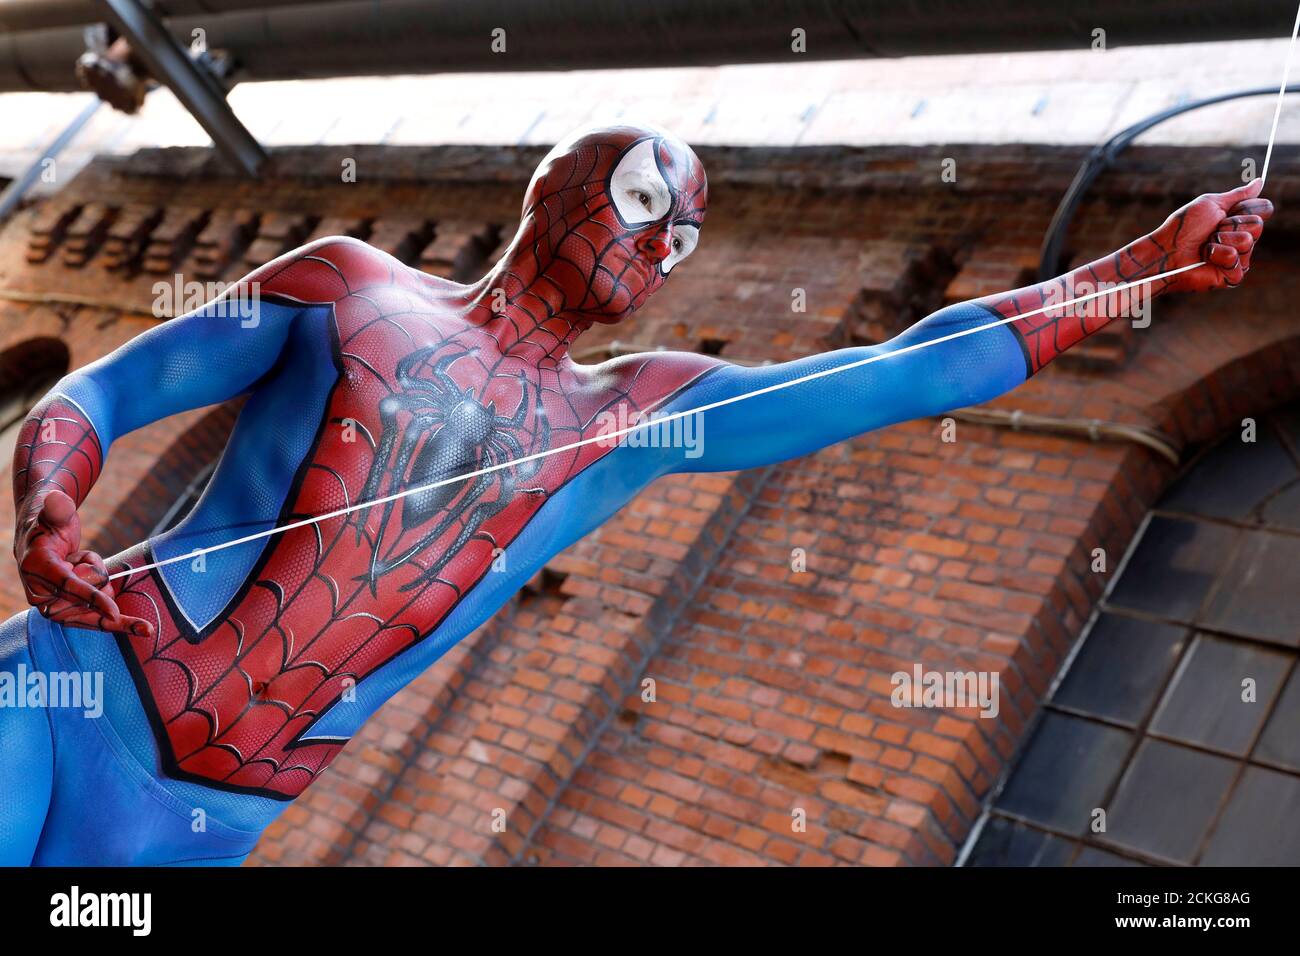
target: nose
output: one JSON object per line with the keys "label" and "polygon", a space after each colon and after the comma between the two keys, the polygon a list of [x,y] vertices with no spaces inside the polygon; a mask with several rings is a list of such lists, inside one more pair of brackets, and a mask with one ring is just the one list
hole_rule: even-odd
{"label": "nose", "polygon": [[672,230],[670,223],[665,223],[662,227],[642,240],[642,250],[656,263],[661,262],[670,255]]}

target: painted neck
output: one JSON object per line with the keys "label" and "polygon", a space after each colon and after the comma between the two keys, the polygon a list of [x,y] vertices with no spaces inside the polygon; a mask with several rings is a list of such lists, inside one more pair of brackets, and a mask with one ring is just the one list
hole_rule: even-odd
{"label": "painted neck", "polygon": [[525,286],[520,281],[521,270],[512,267],[511,255],[507,253],[495,267],[472,287],[473,312],[480,323],[499,343],[503,353],[523,358],[533,364],[553,364],[568,354],[576,338],[593,324],[593,320],[570,306],[562,289],[545,275],[538,275]]}

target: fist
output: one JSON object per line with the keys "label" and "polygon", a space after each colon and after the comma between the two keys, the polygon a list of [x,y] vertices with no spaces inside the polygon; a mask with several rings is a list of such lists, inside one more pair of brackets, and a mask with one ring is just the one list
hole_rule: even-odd
{"label": "fist", "polygon": [[1150,237],[1164,254],[1166,263],[1162,271],[1204,262],[1203,266],[1188,271],[1170,279],[1167,291],[1198,291],[1239,285],[1250,267],[1252,253],[1262,234],[1264,224],[1273,214],[1273,203],[1258,197],[1264,182],[1257,180],[1229,192],[1203,195],[1177,211]]}
{"label": "fist", "polygon": [[20,526],[15,542],[15,556],[28,602],[50,620],[73,627],[144,636],[152,636],[152,626],[142,619],[123,616],[115,602],[106,567],[99,554],[80,548],[80,525],[75,504],[64,492],[55,489],[44,498],[39,512]]}

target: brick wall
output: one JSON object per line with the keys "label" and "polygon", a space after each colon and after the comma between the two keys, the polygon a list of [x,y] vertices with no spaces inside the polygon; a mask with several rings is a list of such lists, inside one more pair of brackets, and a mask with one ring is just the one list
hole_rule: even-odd
{"label": "brick wall", "polygon": [[[1173,467],[1141,446],[958,423],[956,443],[942,442],[937,421],[918,421],[882,431],[795,462],[739,475],[679,476],[655,484],[595,535],[559,556],[507,608],[386,705],[315,786],[266,833],[252,863],[950,864],[1106,581],[1088,567],[1095,546],[1118,558]],[[778,360],[889,336],[940,305],[1026,281],[1052,210],[1082,154],[1073,148],[703,150],[713,201],[699,251],[647,309],[625,326],[595,329],[577,347],[595,358],[611,347],[693,348],[744,361]],[[76,368],[150,327],[155,281],[230,279],[316,234],[356,234],[427,270],[464,278],[485,267],[511,233],[537,150],[360,148],[280,150],[274,175],[255,185],[226,176],[206,151],[168,150],[97,161],[61,193],[13,219],[0,240],[0,377],[21,374],[12,350],[42,336],[62,339]],[[1240,419],[1300,396],[1300,280],[1290,271],[1300,228],[1286,206],[1300,197],[1300,156],[1288,149],[1275,157],[1269,192],[1282,208],[1246,286],[1229,294],[1157,302],[1151,329],[1118,327],[994,406],[1157,428],[1189,451]],[[189,412],[121,439],[82,514],[90,544],[110,551],[140,538],[221,446],[234,409]],[[1137,149],[1099,183],[1071,229],[1070,258],[1090,258],[1135,237],[1196,192],[1232,185],[1240,159],[1227,149]],[[1005,692],[1000,716],[891,707],[889,674],[921,662],[928,670],[996,670]],[[0,598],[8,612],[22,602],[6,555]],[[957,182],[940,181],[943,158],[957,159]],[[340,181],[346,159],[356,161],[357,182]],[[791,311],[793,289],[804,289],[806,312]],[[794,548],[806,554],[806,572],[791,568]]]}

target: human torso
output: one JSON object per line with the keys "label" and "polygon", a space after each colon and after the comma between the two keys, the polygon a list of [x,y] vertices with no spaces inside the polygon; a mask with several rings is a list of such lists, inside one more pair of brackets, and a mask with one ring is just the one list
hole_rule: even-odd
{"label": "human torso", "polygon": [[[122,648],[151,717],[169,774],[224,788],[288,799],[306,787],[347,741],[311,732],[319,718],[367,677],[435,635],[454,609],[487,590],[481,584],[513,541],[531,525],[574,479],[615,450],[617,442],[595,441],[551,454],[656,407],[709,369],[709,361],[682,355],[645,356],[594,369],[504,348],[488,328],[448,305],[428,279],[361,243],[342,243],[317,249],[262,281],[264,298],[304,310],[301,351],[312,352],[311,336],[328,334],[330,345],[307,359],[289,357],[249,400],[211,488],[185,523],[211,531],[200,543],[239,536],[238,522],[205,513],[206,503],[249,501],[253,527],[301,523],[299,527],[242,546],[245,566],[212,554],[190,586],[220,601],[221,611],[196,614],[176,580],[194,569],[179,564],[130,577],[118,597],[124,613],[144,615],[159,607],[164,625],[156,637],[123,639]],[[156,556],[145,550],[128,559],[138,567]],[[315,420],[302,420],[316,388]],[[392,499],[357,511],[359,502]]]}

